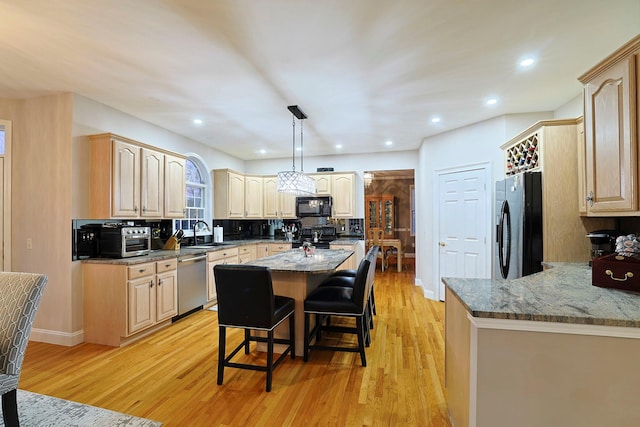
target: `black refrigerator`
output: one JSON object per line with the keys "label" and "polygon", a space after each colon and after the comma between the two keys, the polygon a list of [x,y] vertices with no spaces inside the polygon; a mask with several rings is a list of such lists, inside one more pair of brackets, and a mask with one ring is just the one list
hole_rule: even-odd
{"label": "black refrigerator", "polygon": [[496,182],[496,201],[495,205],[496,219],[496,240],[494,259],[493,278],[502,279],[513,279],[525,276],[542,270],[543,245],[542,224],[542,172],[524,172]]}

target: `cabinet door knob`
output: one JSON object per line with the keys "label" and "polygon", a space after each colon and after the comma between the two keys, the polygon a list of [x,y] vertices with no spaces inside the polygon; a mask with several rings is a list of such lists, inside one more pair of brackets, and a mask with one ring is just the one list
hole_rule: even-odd
{"label": "cabinet door knob", "polygon": [[444,247],[446,246],[446,243],[444,242],[439,242],[439,246]]}
{"label": "cabinet door knob", "polygon": [[150,283],[150,288],[152,288],[154,284],[153,280],[151,280]]}
{"label": "cabinet door knob", "polygon": [[586,202],[588,202],[591,208],[592,206],[593,208],[594,196],[593,191],[590,191],[589,196],[586,197]]}

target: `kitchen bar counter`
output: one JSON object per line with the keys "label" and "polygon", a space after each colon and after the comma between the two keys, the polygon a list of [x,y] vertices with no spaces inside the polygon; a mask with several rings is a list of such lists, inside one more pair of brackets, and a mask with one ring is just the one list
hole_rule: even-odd
{"label": "kitchen bar counter", "polygon": [[[293,298],[295,302],[295,316],[296,356],[303,356],[304,344],[304,301],[310,291],[315,289],[329,274],[342,266],[354,253],[353,251],[339,250],[316,249],[314,256],[304,257],[302,250],[298,249],[258,259],[247,263],[247,265],[252,265],[270,267],[274,294]],[[284,338],[289,336],[288,324],[284,321],[275,331],[277,337]],[[282,346],[275,345],[276,352],[282,352]],[[258,349],[264,350],[265,345],[258,345]]]}
{"label": "kitchen bar counter", "polygon": [[591,271],[587,265],[551,263],[546,271],[515,280],[467,279],[443,278],[446,288],[445,337],[445,374],[447,389],[447,403],[452,425],[484,427],[517,426],[522,427],[547,425],[570,426],[640,425],[636,396],[640,395],[640,371],[637,366],[640,355],[640,294],[591,286]]}
{"label": "kitchen bar counter", "polygon": [[524,320],[640,328],[640,293],[629,292],[598,287],[591,285],[591,270],[586,264],[550,263],[546,271],[514,280],[471,279],[443,278],[443,282],[460,301],[473,317],[484,318]]}

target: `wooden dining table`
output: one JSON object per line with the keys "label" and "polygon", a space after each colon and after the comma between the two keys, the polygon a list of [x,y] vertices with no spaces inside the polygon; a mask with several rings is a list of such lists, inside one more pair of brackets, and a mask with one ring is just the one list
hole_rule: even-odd
{"label": "wooden dining table", "polygon": [[[383,239],[378,242],[380,246],[382,251],[384,252],[386,246],[387,248],[392,247],[397,250],[397,271],[400,272],[402,271],[402,243],[400,239]],[[367,247],[373,244],[373,240],[366,240]]]}
{"label": "wooden dining table", "polygon": [[[274,294],[293,298],[295,302],[295,314],[296,356],[303,356],[304,344],[304,301],[308,294],[316,288],[330,274],[346,265],[346,260],[355,255],[353,251],[341,249],[337,250],[327,249],[315,249],[313,256],[306,256],[301,249],[291,249],[293,250],[250,261],[246,265],[264,266],[269,268],[271,272]],[[287,339],[289,335],[287,322],[283,322],[275,331],[276,337]],[[259,343],[258,349],[266,352],[266,345]],[[278,352],[278,344],[273,349]]]}

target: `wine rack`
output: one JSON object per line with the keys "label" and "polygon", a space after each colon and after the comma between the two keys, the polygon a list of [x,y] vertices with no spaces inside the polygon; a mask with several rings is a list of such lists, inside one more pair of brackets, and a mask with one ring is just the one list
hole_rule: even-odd
{"label": "wine rack", "polygon": [[540,168],[540,163],[539,142],[538,133],[535,133],[527,138],[505,149],[506,175],[513,175],[521,172],[533,170]]}

